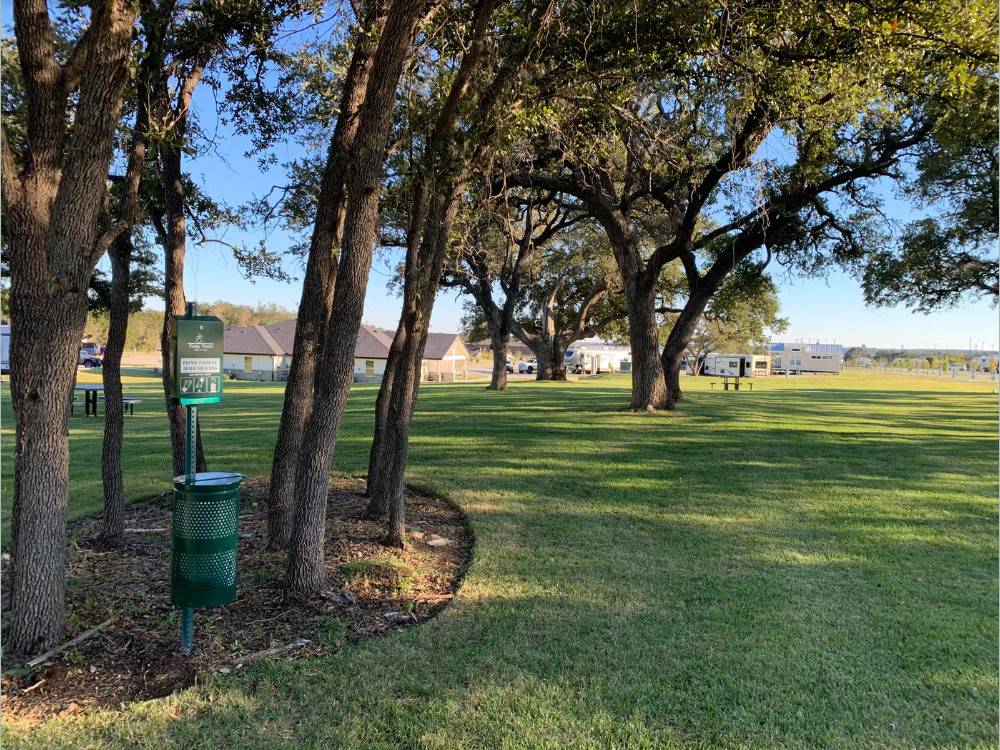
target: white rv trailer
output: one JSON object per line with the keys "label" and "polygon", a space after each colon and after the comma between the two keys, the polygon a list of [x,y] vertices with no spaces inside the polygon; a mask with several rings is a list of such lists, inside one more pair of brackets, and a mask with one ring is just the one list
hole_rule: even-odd
{"label": "white rv trailer", "polygon": [[711,376],[758,377],[768,375],[770,370],[769,358],[765,355],[745,354],[721,354],[711,353],[705,356],[703,374]]}
{"label": "white rv trailer", "polygon": [[843,347],[837,344],[803,343],[776,343],[771,345],[772,361],[772,371],[785,374],[816,373],[839,373],[843,368]]}
{"label": "white rv trailer", "polygon": [[621,370],[622,362],[630,359],[631,353],[628,347],[618,345],[598,339],[582,339],[573,343],[567,350],[564,357],[567,370],[586,373],[617,372]]}
{"label": "white rv trailer", "polygon": [[5,374],[10,371],[9,358],[10,326],[5,324],[0,326],[0,372]]}

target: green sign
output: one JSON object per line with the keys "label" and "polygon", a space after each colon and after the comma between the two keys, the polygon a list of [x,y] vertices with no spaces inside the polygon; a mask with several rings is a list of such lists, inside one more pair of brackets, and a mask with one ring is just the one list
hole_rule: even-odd
{"label": "green sign", "polygon": [[176,334],[173,384],[175,397],[180,404],[186,405],[216,403],[221,401],[223,386],[223,350],[224,326],[221,320],[212,316],[174,316]]}

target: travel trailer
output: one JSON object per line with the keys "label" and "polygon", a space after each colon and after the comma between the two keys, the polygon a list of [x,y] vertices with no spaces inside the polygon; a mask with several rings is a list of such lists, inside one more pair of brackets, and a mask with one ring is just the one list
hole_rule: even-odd
{"label": "travel trailer", "polygon": [[582,339],[573,343],[566,352],[564,357],[567,370],[571,372],[593,374],[604,372],[621,372],[623,362],[631,359],[631,353],[628,347],[618,345],[598,339]]}
{"label": "travel trailer", "polygon": [[10,372],[9,358],[10,326],[5,324],[0,326],[0,373],[6,374]]}
{"label": "travel trailer", "polygon": [[784,374],[819,373],[837,374],[843,369],[843,347],[838,344],[804,343],[776,343],[771,345],[772,365],[772,371]]}
{"label": "travel trailer", "polygon": [[770,364],[769,359],[766,355],[746,354],[721,354],[711,353],[705,356],[702,374],[712,376],[756,377],[767,376],[770,371]]}

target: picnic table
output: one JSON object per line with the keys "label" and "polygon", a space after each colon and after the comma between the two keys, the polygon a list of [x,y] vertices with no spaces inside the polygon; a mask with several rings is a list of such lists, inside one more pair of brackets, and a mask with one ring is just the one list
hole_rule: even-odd
{"label": "picnic table", "polygon": [[98,393],[104,390],[103,385],[93,384],[78,384],[74,386],[75,390],[83,391],[85,400],[85,416],[97,416],[97,409]]}
{"label": "picnic table", "polygon": [[[727,392],[732,384],[734,390],[739,391],[742,377],[740,376],[726,375],[722,375],[723,389]],[[745,383],[749,390],[752,390],[752,379]],[[714,381],[711,385],[713,391],[715,383]]]}

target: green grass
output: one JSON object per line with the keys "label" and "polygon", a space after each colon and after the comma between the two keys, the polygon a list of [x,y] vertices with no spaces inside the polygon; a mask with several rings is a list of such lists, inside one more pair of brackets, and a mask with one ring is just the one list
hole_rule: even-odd
{"label": "green grass", "polygon": [[[455,603],[428,624],[343,650],[328,658],[264,663],[164,700],[55,720],[34,729],[7,726],[7,742],[20,747],[280,748],[903,747],[995,747],[997,736],[997,399],[990,385],[847,373],[837,378],[768,379],[750,393],[708,391],[708,379],[686,380],[687,394],[678,413],[626,414],[627,380],[618,376],[567,384],[516,383],[503,395],[470,385],[436,385],[422,389],[411,442],[410,483],[452,497],[468,512],[478,539],[474,562]],[[280,385],[228,383],[225,403],[202,409],[206,451],[212,468],[266,474],[281,403]],[[155,383],[136,379],[126,387],[145,399],[137,415],[127,418],[124,465],[128,495],[138,497],[170,488],[165,424]],[[100,421],[73,419],[71,515],[92,512],[100,505]],[[364,472],[370,439],[375,386],[355,387],[334,458],[337,471]],[[3,476],[11,477],[10,410],[4,401]]]}

